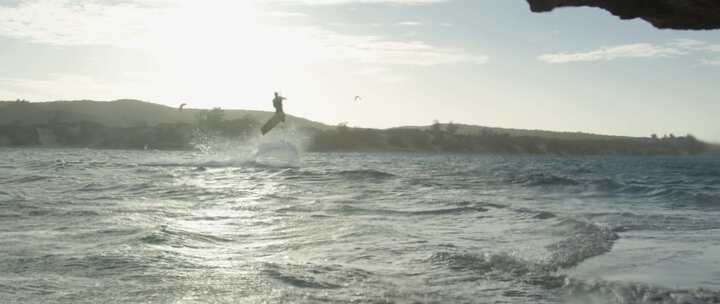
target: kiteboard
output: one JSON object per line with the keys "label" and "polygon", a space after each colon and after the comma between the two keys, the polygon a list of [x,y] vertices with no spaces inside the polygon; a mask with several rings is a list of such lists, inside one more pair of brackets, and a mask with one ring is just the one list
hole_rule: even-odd
{"label": "kiteboard", "polygon": [[264,135],[274,128],[278,123],[283,122],[284,122],[285,118],[285,117],[284,113],[277,113],[274,115],[262,126],[261,131],[263,135]]}

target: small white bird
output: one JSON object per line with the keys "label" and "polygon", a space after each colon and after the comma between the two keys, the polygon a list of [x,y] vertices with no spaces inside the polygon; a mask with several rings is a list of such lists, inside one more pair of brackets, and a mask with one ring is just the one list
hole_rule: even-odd
{"label": "small white bird", "polygon": [[363,99],[359,96],[355,96],[354,99],[354,101],[359,101]]}

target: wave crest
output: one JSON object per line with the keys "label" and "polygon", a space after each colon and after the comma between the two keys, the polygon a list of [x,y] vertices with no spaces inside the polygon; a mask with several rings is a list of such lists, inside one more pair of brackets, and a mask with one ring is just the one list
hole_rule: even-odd
{"label": "wave crest", "polygon": [[509,179],[508,182],[514,184],[519,184],[527,186],[539,187],[546,186],[575,186],[580,185],[580,181],[567,177],[565,177],[548,173],[535,173],[527,176],[517,177]]}
{"label": "wave crest", "polygon": [[386,179],[396,177],[396,175],[389,173],[381,171],[369,169],[361,169],[357,170],[346,170],[337,172],[337,175],[348,178],[353,179]]}
{"label": "wave crest", "polygon": [[562,289],[564,296],[573,303],[608,303],[608,300],[612,300],[612,303],[627,303],[648,304],[652,303],[675,304],[687,304],[694,303],[698,304],[711,303],[720,303],[720,291],[715,291],[700,289],[693,290],[671,289],[634,283],[598,281],[585,281],[568,278],[563,285]]}

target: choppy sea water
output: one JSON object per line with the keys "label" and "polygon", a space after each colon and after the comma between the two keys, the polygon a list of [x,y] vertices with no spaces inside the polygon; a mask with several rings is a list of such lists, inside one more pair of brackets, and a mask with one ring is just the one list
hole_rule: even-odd
{"label": "choppy sea water", "polygon": [[720,303],[720,159],[673,157],[583,157],[399,154],[302,154],[298,162],[285,165],[263,163],[245,155],[179,152],[66,149],[0,149],[0,303]]}

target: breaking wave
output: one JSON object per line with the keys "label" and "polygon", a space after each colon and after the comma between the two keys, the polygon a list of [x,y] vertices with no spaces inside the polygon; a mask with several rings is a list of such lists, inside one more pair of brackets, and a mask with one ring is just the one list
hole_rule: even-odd
{"label": "breaking wave", "polygon": [[644,284],[620,282],[612,282],[600,280],[590,281],[567,278],[563,284],[561,289],[565,298],[574,303],[602,304],[611,303],[621,303],[654,304],[658,303],[669,304],[699,304],[720,303],[720,291],[701,289],[673,289],[648,285]]}

